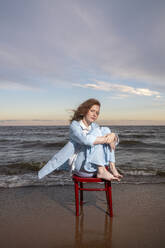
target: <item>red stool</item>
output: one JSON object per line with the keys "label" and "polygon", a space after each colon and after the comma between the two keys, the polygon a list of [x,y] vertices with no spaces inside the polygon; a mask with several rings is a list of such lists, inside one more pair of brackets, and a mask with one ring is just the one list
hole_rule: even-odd
{"label": "red stool", "polygon": [[[86,178],[80,177],[74,174],[73,174],[72,178],[74,182],[75,190],[75,200],[76,212],[76,216],[79,216],[79,190],[80,192],[80,205],[84,204],[83,203],[83,191],[105,191],[106,193],[107,204],[108,206],[110,217],[114,216],[113,215],[112,202],[112,198],[111,183],[112,182],[108,181],[98,178]],[[83,185],[84,182],[93,183],[100,182],[104,182],[105,187],[103,188],[84,188]]]}

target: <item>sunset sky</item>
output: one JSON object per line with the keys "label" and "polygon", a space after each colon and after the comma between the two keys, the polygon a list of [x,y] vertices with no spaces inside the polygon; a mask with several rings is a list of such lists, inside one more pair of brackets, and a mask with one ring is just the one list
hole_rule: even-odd
{"label": "sunset sky", "polygon": [[81,102],[89,98],[96,98],[101,101],[102,106],[99,119],[101,123],[116,124],[165,124],[165,1],[159,0],[65,0],[13,0],[0,1],[0,125],[44,125],[67,124],[72,110],[76,108]]}

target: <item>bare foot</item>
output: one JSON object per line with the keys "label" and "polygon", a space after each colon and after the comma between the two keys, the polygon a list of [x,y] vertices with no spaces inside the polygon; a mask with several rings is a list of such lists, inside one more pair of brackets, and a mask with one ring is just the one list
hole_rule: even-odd
{"label": "bare foot", "polygon": [[119,181],[121,180],[117,177],[116,177],[110,173],[110,172],[105,169],[105,167],[101,167],[100,169],[100,166],[97,173],[97,177],[102,179],[109,180],[107,181],[115,180]]}
{"label": "bare foot", "polygon": [[110,169],[114,177],[120,178],[124,178],[123,177],[117,170],[115,166],[115,163],[110,163]]}

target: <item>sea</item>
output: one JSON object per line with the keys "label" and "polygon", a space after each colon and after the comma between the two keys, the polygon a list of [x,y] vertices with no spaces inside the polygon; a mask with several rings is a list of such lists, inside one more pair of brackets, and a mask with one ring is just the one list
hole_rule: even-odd
{"label": "sea", "polygon": [[[29,186],[68,185],[73,184],[69,166],[64,167],[60,167],[55,171],[42,179],[38,180],[38,171],[68,142],[69,130],[69,126],[0,126],[0,187],[3,188],[22,187]],[[111,131],[117,133],[120,141],[116,149],[116,166],[123,175],[123,179],[119,182],[114,182],[112,183],[133,184],[152,184],[165,183],[165,126],[110,126]]]}

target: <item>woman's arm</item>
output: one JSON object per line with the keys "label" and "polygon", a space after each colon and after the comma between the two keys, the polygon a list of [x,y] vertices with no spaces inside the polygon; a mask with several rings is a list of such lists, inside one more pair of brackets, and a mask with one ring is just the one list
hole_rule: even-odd
{"label": "woman's arm", "polygon": [[81,145],[92,146],[93,146],[96,139],[97,135],[99,136],[98,132],[97,131],[95,132],[90,133],[86,135],[82,132],[82,129],[77,121],[73,121],[70,126],[69,135],[70,140],[71,140]]}
{"label": "woman's arm", "polygon": [[97,137],[97,132],[90,134],[85,135],[82,131],[82,130],[78,122],[74,121],[73,121],[70,126],[70,139],[80,144],[85,145],[92,146],[98,144],[109,144],[114,141],[115,134],[113,133],[109,133],[108,135],[100,136],[99,137],[99,133]]}
{"label": "woman's arm", "polygon": [[104,136],[100,136],[96,137],[96,140],[94,141],[94,145],[99,144],[109,144],[109,145],[115,141],[116,135],[114,133],[110,133]]}
{"label": "woman's arm", "polygon": [[70,140],[71,140],[77,143],[83,145],[91,146],[95,145],[93,144],[96,138],[96,135],[90,134],[85,135],[82,131],[82,130],[78,122],[77,121],[73,121],[70,126],[69,135]]}

